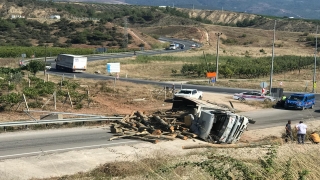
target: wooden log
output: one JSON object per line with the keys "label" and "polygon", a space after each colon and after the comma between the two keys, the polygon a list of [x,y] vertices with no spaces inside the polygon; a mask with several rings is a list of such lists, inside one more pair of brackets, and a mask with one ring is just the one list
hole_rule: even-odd
{"label": "wooden log", "polygon": [[155,130],[151,125],[149,119],[146,115],[142,114],[144,113],[140,111],[136,111],[138,112],[136,113],[139,118],[140,118],[139,127],[138,131],[146,130],[150,133],[151,133]]}
{"label": "wooden log", "polygon": [[151,134],[156,130],[152,127],[148,127],[144,126],[145,127],[139,127],[138,130],[139,132],[146,131],[147,131]]}
{"label": "wooden log", "polygon": [[161,141],[157,140],[159,139],[151,139],[143,137],[135,136],[131,136],[129,137],[125,137],[127,138],[134,139],[138,139],[149,142],[156,144]]}
{"label": "wooden log", "polygon": [[136,124],[138,128],[143,127],[147,127],[145,125],[139,122],[136,122]]}
{"label": "wooden log", "polygon": [[170,125],[158,116],[154,115],[153,117],[156,121],[157,122],[167,130],[172,133],[173,131],[174,133],[174,126],[172,126]]}
{"label": "wooden log", "polygon": [[111,133],[119,133],[123,132],[123,129],[120,127],[111,126],[110,129]]}
{"label": "wooden log", "polygon": [[174,138],[176,138],[178,134],[177,133],[174,133],[167,135],[170,136]]}
{"label": "wooden log", "polygon": [[116,139],[129,137],[134,136],[138,136],[150,134],[147,132],[142,132],[140,133],[130,134],[118,136],[113,137],[108,140],[111,141]]}
{"label": "wooden log", "polygon": [[154,138],[161,139],[170,140],[174,140],[175,138],[175,137],[163,135],[148,135],[143,137],[148,138]]}
{"label": "wooden log", "polygon": [[141,118],[140,119],[141,123],[145,125],[145,126],[149,126],[150,124],[149,119],[146,115],[142,114],[144,113],[140,111],[137,111],[137,116]]}
{"label": "wooden log", "polygon": [[232,144],[212,144],[206,143],[208,144],[203,144],[187,146],[182,146],[182,149],[186,149],[203,148],[235,148],[252,147],[256,147],[264,145],[278,145],[284,143],[281,141],[264,141],[262,142],[250,143]]}
{"label": "wooden log", "polygon": [[153,135],[161,135],[162,133],[163,132],[159,129],[157,129],[153,131],[152,134]]}
{"label": "wooden log", "polygon": [[177,134],[177,138],[179,138],[183,140],[187,140],[188,138],[189,137],[179,134]]}
{"label": "wooden log", "polygon": [[184,131],[180,133],[183,135],[188,136],[194,138],[195,138],[199,135],[193,134],[195,133],[185,132]]}
{"label": "wooden log", "polygon": [[122,125],[123,127],[127,128],[131,128],[137,131],[138,131],[138,128],[133,126],[133,124],[128,123],[120,121],[116,121],[117,123]]}
{"label": "wooden log", "polygon": [[189,130],[189,128],[184,127],[180,126],[177,126],[176,129],[177,130],[184,132],[190,131]]}

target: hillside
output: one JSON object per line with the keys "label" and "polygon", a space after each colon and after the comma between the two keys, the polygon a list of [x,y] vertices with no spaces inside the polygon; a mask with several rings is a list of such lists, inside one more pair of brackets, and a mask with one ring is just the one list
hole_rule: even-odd
{"label": "hillside", "polygon": [[[252,14],[266,15],[273,16],[286,17],[290,17],[306,19],[320,19],[319,9],[318,8],[319,2],[316,0],[299,0],[301,1],[293,0],[284,0],[280,3],[276,0],[218,0],[214,1],[208,0],[173,0],[169,1],[157,0],[150,1],[146,0],[116,0],[118,1],[110,0],[77,0],[77,2],[88,2],[111,3],[125,3],[135,5],[160,6],[172,6],[181,8],[196,9],[219,10],[223,10],[239,12],[244,12]],[[64,0],[67,1],[73,2],[76,0]]]}
{"label": "hillside", "polygon": [[[269,56],[272,39],[272,32],[274,25],[274,20],[266,17],[251,14],[217,10],[214,11],[151,7],[108,4],[99,4],[77,3],[73,4],[65,3],[45,3],[37,1],[37,4],[30,4],[1,3],[1,13],[6,19],[2,19],[0,25],[0,46],[6,46],[10,45],[17,46],[45,46],[43,45],[62,47],[87,48],[107,47],[110,48],[122,48],[126,46],[132,49],[137,49],[144,46],[145,49],[160,48],[165,48],[156,39],[160,36],[167,36],[181,38],[192,39],[205,45],[204,47],[209,49],[214,52],[216,38],[215,33],[222,32],[221,41],[221,48],[225,55]],[[316,30],[316,25],[314,22],[294,19],[282,18],[277,21],[276,30],[277,32],[276,47],[282,49],[280,53],[292,55],[293,53],[311,55],[315,43],[313,34]],[[60,15],[62,19],[49,19],[52,14]],[[20,15],[26,17],[10,19],[13,15]],[[125,21],[123,17],[127,17]]]}

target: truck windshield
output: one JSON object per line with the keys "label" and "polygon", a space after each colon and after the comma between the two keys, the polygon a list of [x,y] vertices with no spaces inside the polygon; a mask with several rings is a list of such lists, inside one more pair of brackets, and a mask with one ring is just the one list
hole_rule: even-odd
{"label": "truck windshield", "polygon": [[304,97],[302,96],[291,95],[289,98],[289,100],[295,100],[302,101]]}

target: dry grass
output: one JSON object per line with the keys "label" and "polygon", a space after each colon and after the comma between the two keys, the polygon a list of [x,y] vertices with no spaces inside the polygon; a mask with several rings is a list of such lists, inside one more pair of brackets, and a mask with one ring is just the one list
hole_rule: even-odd
{"label": "dry grass", "polygon": [[0,58],[0,67],[4,67],[17,68],[19,67],[19,62],[21,58]]}
{"label": "dry grass", "polygon": [[[177,83],[180,81],[187,82],[191,84],[205,85],[209,85],[207,78],[193,78],[181,76],[179,74],[172,74],[172,69],[179,70],[183,67],[184,62],[180,61],[153,61],[148,63],[142,64],[131,63],[135,60],[131,58],[129,59],[122,59],[117,62],[122,62],[121,67],[120,77],[124,78],[127,75],[128,78],[139,78],[152,80],[171,81],[177,81]],[[273,79],[273,87],[280,87],[280,82],[282,82],[282,87],[285,91],[306,92],[310,92],[312,89],[312,85],[313,69],[304,69],[299,72],[298,70],[296,71],[288,72],[280,74],[274,74]],[[218,82],[214,85],[221,87],[228,87],[239,88],[254,89],[261,90],[260,83],[263,82],[267,82],[269,85],[269,77],[264,77],[253,79],[223,79],[223,77],[220,77]],[[105,66],[109,61],[100,61],[98,62],[89,63],[88,68],[88,73],[93,73],[98,70],[105,75],[109,75],[105,70]],[[316,79],[320,79],[320,73],[316,73]],[[320,92],[320,86],[317,86],[315,91]]]}
{"label": "dry grass", "polygon": [[[218,148],[208,149],[204,151],[198,150],[183,156],[174,156],[166,154],[158,155],[148,158],[144,158],[137,161],[122,161],[104,164],[89,172],[83,172],[69,176],[46,178],[46,180],[97,179],[122,179],[126,180],[147,179],[199,179],[203,180],[216,178],[217,179],[223,179],[229,177],[240,179],[254,179],[253,177],[265,179],[300,179],[299,172],[304,171],[309,172],[304,177],[307,179],[318,179],[320,172],[318,169],[320,158],[318,155],[320,152],[319,145],[309,144],[301,145],[288,143],[278,146],[256,146],[244,148]],[[269,137],[266,141],[270,141]]]}

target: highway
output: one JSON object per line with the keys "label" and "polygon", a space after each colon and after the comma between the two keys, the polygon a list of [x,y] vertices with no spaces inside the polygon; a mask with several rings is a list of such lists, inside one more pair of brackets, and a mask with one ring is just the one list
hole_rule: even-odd
{"label": "highway", "polygon": [[[124,144],[136,143],[137,141],[123,139],[114,141],[107,141],[112,136],[109,132],[109,128],[77,128],[69,129],[49,130],[25,132],[18,132],[1,134],[0,139],[0,159],[14,158],[22,156],[39,155],[46,153],[61,152],[76,149],[93,148],[105,146],[112,146]],[[255,124],[250,124],[248,129],[259,129],[277,126],[284,126],[288,120],[292,120],[294,124],[301,120],[307,122],[311,120],[319,119],[320,115],[319,106],[317,103],[314,109],[308,109],[303,111],[299,110],[266,109],[252,112],[247,112],[239,113],[253,118],[256,122]],[[195,88],[201,91],[218,93],[231,94],[242,92],[251,89],[226,88],[222,87],[204,86],[184,84],[183,83],[182,88]],[[78,78],[86,78],[100,80],[114,79],[114,77],[96,74],[80,73],[73,73],[59,72],[51,69],[48,73],[68,77],[73,78],[74,74]],[[108,54],[88,57],[88,61],[93,61],[134,56],[133,53],[120,53],[118,54]],[[151,84],[161,86],[172,86],[172,83],[157,81],[152,81],[140,79],[120,78],[119,81],[126,81],[139,84]],[[146,51],[138,52],[138,56],[140,54],[151,55],[174,51],[162,50],[158,50],[154,51]],[[186,45],[185,51],[194,42],[190,41],[182,41],[174,39],[162,39],[168,41],[174,41]],[[320,94],[316,94],[316,99],[320,98]],[[177,88],[180,88],[180,84],[175,84]],[[285,92],[287,95],[289,92]]]}
{"label": "highway", "polygon": [[59,153],[67,151],[85,149],[116,146],[127,144],[137,143],[138,141],[127,139],[121,139],[114,141],[108,141],[110,137],[114,137],[110,132],[109,128],[99,127],[100,128],[84,127],[81,128],[59,129],[32,131],[11,132],[0,134],[0,159],[4,159],[21,157],[28,156],[38,155],[42,155],[50,153]]}

